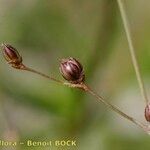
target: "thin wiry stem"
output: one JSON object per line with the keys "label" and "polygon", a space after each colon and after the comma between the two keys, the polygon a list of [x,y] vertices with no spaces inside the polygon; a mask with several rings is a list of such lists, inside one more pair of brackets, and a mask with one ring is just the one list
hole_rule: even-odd
{"label": "thin wiry stem", "polygon": [[147,125],[145,125],[142,123],[138,121],[132,117],[128,115],[115,106],[108,102],[102,97],[99,95],[88,86],[84,84],[86,91],[95,97],[106,106],[111,109],[111,110],[115,112],[124,118],[130,121],[141,128],[142,129],[146,132],[148,132],[148,128]]}
{"label": "thin wiry stem", "polygon": [[138,63],[136,56],[135,49],[133,45],[132,37],[131,34],[129,24],[126,13],[124,7],[123,1],[121,0],[117,0],[119,7],[119,8],[121,15],[125,31],[128,43],[131,56],[133,65],[135,70],[136,75],[138,83],[140,88],[141,94],[143,98],[146,103],[147,105],[148,103],[148,99],[146,91],[143,80],[142,79]]}
{"label": "thin wiry stem", "polygon": [[88,86],[84,83],[83,82],[78,84],[73,84],[68,82],[64,82],[55,78],[51,77],[40,72],[30,68],[22,64],[22,67],[21,65],[20,70],[25,70],[39,75],[43,77],[56,82],[69,87],[73,88],[77,88],[89,93],[99,100],[101,101],[99,102],[101,102],[110,109],[118,114],[124,118],[130,121],[142,129],[146,132],[149,133],[150,131],[148,130],[150,130],[147,125],[145,125],[142,123],[138,121],[132,117],[128,115],[115,106],[106,101],[105,99],[100,96],[95,92]]}
{"label": "thin wiry stem", "polygon": [[28,67],[23,64],[22,63],[20,69],[23,70],[24,70],[37,74],[42,76],[46,78],[56,82],[59,83],[63,84],[64,82],[55,78],[49,76],[45,74],[40,72]]}

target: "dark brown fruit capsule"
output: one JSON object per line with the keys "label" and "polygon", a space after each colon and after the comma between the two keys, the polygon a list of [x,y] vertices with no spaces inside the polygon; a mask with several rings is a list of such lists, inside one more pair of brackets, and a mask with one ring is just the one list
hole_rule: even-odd
{"label": "dark brown fruit capsule", "polygon": [[60,65],[60,71],[63,77],[68,81],[72,83],[77,84],[83,82],[84,80],[85,75],[84,74],[83,68],[79,61],[78,61],[74,58],[70,58],[66,59],[62,59]]}
{"label": "dark brown fruit capsule", "polygon": [[148,122],[150,122],[150,104],[148,104],[145,108],[145,117]]}
{"label": "dark brown fruit capsule", "polygon": [[13,66],[11,67],[19,68],[19,67],[22,63],[22,58],[19,54],[17,50],[15,48],[8,44],[2,44],[2,49],[3,55],[7,62]]}

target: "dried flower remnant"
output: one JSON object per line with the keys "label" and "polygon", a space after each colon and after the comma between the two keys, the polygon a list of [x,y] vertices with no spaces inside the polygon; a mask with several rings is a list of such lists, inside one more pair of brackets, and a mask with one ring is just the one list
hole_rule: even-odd
{"label": "dried flower remnant", "polygon": [[145,108],[145,117],[148,122],[150,122],[150,104],[148,104]]}
{"label": "dried flower remnant", "polygon": [[12,65],[12,67],[19,69],[21,67],[22,63],[22,58],[18,52],[15,48],[8,44],[4,44],[4,43],[0,46],[2,46],[2,49],[3,55],[7,62]]}
{"label": "dried flower remnant", "polygon": [[62,59],[60,63],[60,71],[62,75],[65,79],[71,83],[75,84],[79,84],[83,82],[84,80],[85,75],[84,74],[83,68],[79,61],[74,58],[71,57],[67,59]]}

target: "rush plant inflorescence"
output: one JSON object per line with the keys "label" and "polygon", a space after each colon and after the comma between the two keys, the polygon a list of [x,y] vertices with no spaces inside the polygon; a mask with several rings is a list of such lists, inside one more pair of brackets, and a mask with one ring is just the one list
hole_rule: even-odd
{"label": "rush plant inflorescence", "polygon": [[[17,50],[15,48],[8,44],[3,43],[1,47],[2,47],[2,49],[3,55],[7,62],[14,68],[19,70],[23,70],[37,74],[43,77],[56,82],[62,85],[69,86],[67,87],[73,88],[77,88],[92,95],[93,96],[101,102],[107,107],[121,116],[126,119],[130,121],[145,131],[145,132],[149,134],[150,132],[150,128],[149,124],[148,124],[144,124],[120,110],[119,108],[113,105],[94,91],[93,92],[92,88],[85,83],[85,76],[84,69],[81,63],[76,59],[71,57],[69,58],[63,59],[60,61],[60,65],[59,69],[61,74],[66,81],[59,80],[51,76],[49,76],[45,74],[35,70],[25,65],[21,56]],[[124,26],[127,38],[129,45],[130,52],[137,79],[141,90],[141,93],[146,103],[145,112],[145,119],[146,119],[148,123],[150,122],[150,105],[148,102],[148,100],[144,86],[144,84],[142,80],[138,64],[136,57],[135,52],[132,41],[128,23],[125,11],[123,5],[122,0],[117,0],[119,7]]]}

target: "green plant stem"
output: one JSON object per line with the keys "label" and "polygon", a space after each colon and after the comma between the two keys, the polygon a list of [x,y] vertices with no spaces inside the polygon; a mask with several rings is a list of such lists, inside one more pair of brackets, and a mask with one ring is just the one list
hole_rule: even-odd
{"label": "green plant stem", "polygon": [[142,79],[140,71],[139,66],[136,55],[134,45],[133,47],[133,43],[130,29],[129,24],[126,13],[124,7],[123,1],[121,0],[117,0],[119,8],[121,15],[121,16],[123,23],[127,39],[129,47],[131,57],[133,65],[136,75],[136,76],[139,86],[141,93],[141,94],[143,98],[146,103],[147,105],[148,103],[148,98],[144,84],[143,80]]}
{"label": "green plant stem", "polygon": [[124,118],[130,121],[142,129],[146,132],[149,133],[150,131],[150,130],[147,125],[145,125],[138,121],[132,117],[128,115],[115,106],[106,101],[105,99],[100,96],[95,92],[88,86],[84,83],[77,84],[73,84],[68,82],[64,82],[60,80],[54,78],[44,74],[40,72],[30,68],[22,64],[23,65],[19,68],[22,70],[25,70],[39,75],[43,77],[56,82],[69,87],[73,88],[77,88],[82,90],[90,94],[100,101],[101,102],[110,109],[118,114]]}

